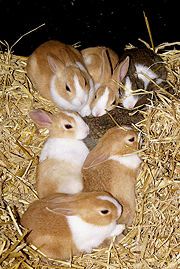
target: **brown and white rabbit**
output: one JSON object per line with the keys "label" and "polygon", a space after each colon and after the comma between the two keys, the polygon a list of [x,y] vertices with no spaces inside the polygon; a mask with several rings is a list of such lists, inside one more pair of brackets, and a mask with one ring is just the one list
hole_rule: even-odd
{"label": "brown and white rabbit", "polygon": [[115,199],[109,194],[105,192],[90,192],[84,193],[82,192],[74,195],[62,194],[54,194],[45,198],[35,201],[30,205],[21,218],[21,223],[24,227],[29,229],[30,233],[28,234],[27,241],[37,247],[45,255],[50,258],[67,260],[71,258],[72,255],[78,255],[85,252],[91,252],[93,248],[97,247],[106,239],[121,234],[125,227],[121,224],[117,224],[117,220],[121,215],[122,211],[122,207],[116,199]]}
{"label": "brown and white rabbit", "polygon": [[[151,50],[146,48],[135,48],[131,49],[127,49],[120,58],[121,62],[129,56],[129,67],[126,75],[122,82],[125,85],[120,89],[121,95],[121,101],[124,108],[130,109],[134,108],[134,107],[141,98],[147,96],[142,94],[135,93],[138,89],[142,89],[146,91],[153,91],[157,89],[157,86],[152,83],[150,79],[154,81],[157,85],[163,85],[167,76],[167,72],[166,69],[165,64],[160,56],[155,53]],[[143,100],[143,104],[144,102],[146,100]]]}
{"label": "brown and white rabbit", "polygon": [[119,58],[117,54],[111,49],[103,46],[93,47],[87,48],[81,51],[86,65],[88,70],[92,77],[95,83],[95,95],[92,101],[91,105],[92,115],[96,117],[97,116],[101,116],[106,114],[106,110],[112,110],[115,106],[118,101],[119,97],[119,84],[126,74],[129,66],[128,58],[123,61],[124,62],[119,63]]}
{"label": "brown and white rabbit", "polygon": [[83,58],[80,52],[72,46],[62,43],[58,41],[50,40],[40,45],[28,58],[26,70],[27,70],[27,74],[34,86],[40,93],[44,97],[52,101],[60,108],[66,110],[70,110],[78,112],[83,116],[91,115],[90,105],[94,92],[94,84],[92,79],[84,63]]}
{"label": "brown and white rabbit", "polygon": [[37,169],[37,190],[39,197],[44,197],[50,194],[58,192],[69,193],[76,193],[81,191],[83,187],[81,171],[82,166],[87,155],[89,151],[85,144],[82,140],[88,135],[89,131],[89,127],[79,115],[75,112],[61,111],[58,115],[53,115],[49,113],[42,110],[37,109],[30,112],[29,114],[31,119],[40,127],[45,127],[49,129],[49,136],[46,141],[43,147],[40,155],[39,162]]}
{"label": "brown and white rabbit", "polygon": [[84,183],[84,191],[106,191],[110,193],[120,202],[123,207],[123,212],[120,218],[120,223],[129,225],[132,223],[135,213],[136,202],[135,197],[135,188],[136,180],[138,173],[141,161],[137,153],[136,152],[138,148],[138,137],[137,133],[133,130],[126,126],[116,127],[111,128],[100,138],[98,144],[90,152],[87,157],[84,163],[82,170],[83,177]]}

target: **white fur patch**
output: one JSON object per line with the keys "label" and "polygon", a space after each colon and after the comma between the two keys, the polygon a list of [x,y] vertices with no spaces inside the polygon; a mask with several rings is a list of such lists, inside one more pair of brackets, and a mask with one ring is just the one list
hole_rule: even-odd
{"label": "white fur patch", "polygon": [[73,118],[74,118],[75,121],[77,126],[76,129],[75,133],[76,135],[76,139],[81,140],[85,138],[89,133],[89,127],[81,117],[72,113],[71,113],[64,111],[64,115],[65,114]]}
{"label": "white fur patch", "polygon": [[98,196],[98,199],[110,201],[112,203],[116,206],[118,213],[118,217],[120,217],[122,213],[122,207],[118,201],[117,201],[112,197],[104,195],[105,196]]}
{"label": "white fur patch", "polygon": [[[148,78],[149,77],[150,79],[154,79],[158,77],[157,74],[156,74],[148,67],[144,65],[140,64],[135,64],[136,69],[138,77],[139,78],[143,80],[144,82],[144,89],[146,89],[150,81]],[[143,75],[145,74],[146,76]]]}
{"label": "white fur patch", "polygon": [[[92,100],[92,96],[94,95],[94,83],[90,75],[87,70],[80,62],[76,62],[76,65],[84,72],[85,72],[87,77],[88,77],[90,88],[88,93],[86,93],[86,100],[83,101],[83,103],[79,109],[79,113],[80,113],[82,117],[87,116],[89,116],[91,113],[90,105]],[[78,88],[80,85],[78,86],[77,84]]]}
{"label": "white fur patch", "polygon": [[88,95],[85,91],[81,86],[79,82],[79,80],[77,76],[75,75],[74,74],[74,78],[73,78],[76,91],[76,95],[74,99],[73,98],[72,102],[75,106],[79,107],[79,112],[80,110],[86,103],[88,99]]}
{"label": "white fur patch", "polygon": [[88,57],[84,57],[84,61],[86,65],[92,64],[91,63],[92,61],[92,57],[90,56],[86,56]]}
{"label": "white fur patch", "polygon": [[111,238],[112,237],[116,236],[120,234],[124,231],[125,227],[125,224],[119,224],[117,225],[116,226],[116,227],[111,234]]}
{"label": "white fur patch", "polygon": [[130,154],[132,155],[123,156],[119,156],[115,155],[109,158],[109,160],[113,160],[117,161],[121,164],[131,169],[133,169],[133,170],[138,168],[141,162],[141,160],[137,154]]}
{"label": "white fur patch", "polygon": [[48,158],[51,159],[62,160],[80,165],[81,166],[82,166],[89,152],[89,150],[85,144],[81,141],[72,139],[62,138],[49,138],[45,143],[40,155],[40,162],[41,162]]}
{"label": "white fur patch", "polygon": [[162,80],[164,79],[158,78],[160,79],[156,79],[156,83],[159,84],[164,81]]}
{"label": "white fur patch", "polygon": [[133,92],[131,80],[130,82],[130,79],[128,75],[125,80],[125,94],[122,101],[123,107],[127,108],[125,109],[130,109],[134,108],[134,107],[138,100],[139,99],[137,95],[133,95],[132,92]]}
{"label": "white fur patch", "polygon": [[128,96],[132,94],[132,84],[128,75],[125,79],[125,86],[124,84],[125,88],[125,96]]}
{"label": "white fur patch", "polygon": [[[82,179],[80,175],[80,173],[76,176],[72,177],[72,175],[67,178],[66,177],[62,178],[61,176],[60,180],[59,184],[58,184],[57,189],[56,191],[60,193],[64,193],[73,194],[80,192],[83,190],[83,184]],[[58,183],[57,181],[55,182]],[[79,179],[78,177],[79,175]]]}
{"label": "white fur patch", "polygon": [[82,220],[80,217],[76,216],[67,216],[67,220],[71,231],[72,233],[73,240],[78,250],[87,252],[91,252],[93,247],[94,248],[95,248],[99,246],[106,238],[110,237],[114,230],[116,230],[117,225],[115,221],[108,225],[103,226],[99,226],[92,224],[90,224]]}
{"label": "white fur patch", "polygon": [[127,109],[131,109],[134,108],[134,107],[136,104],[139,98],[137,98],[139,97],[135,95],[131,95],[127,97],[125,97],[122,101],[123,107]]}
{"label": "white fur patch", "polygon": [[95,93],[97,91],[101,84],[100,83],[96,83],[95,86]]}
{"label": "white fur patch", "polygon": [[96,107],[93,107],[92,111],[92,115],[95,116],[101,116],[105,114],[106,114],[105,108],[106,110],[109,96],[109,91],[108,87],[106,87],[104,92],[102,96],[100,97],[95,106]]}
{"label": "white fur patch", "polygon": [[78,111],[79,107],[76,106],[69,102],[59,95],[59,93],[57,93],[55,85],[55,81],[56,77],[54,75],[51,80],[50,89],[50,91],[52,98],[57,105],[61,108],[67,110]]}
{"label": "white fur patch", "polygon": [[91,109],[90,107],[92,100],[94,96],[94,84],[92,80],[92,79],[89,80],[90,84],[90,88],[89,93],[88,100],[84,107],[81,109],[80,113],[82,117],[87,116],[89,116],[91,113]]}

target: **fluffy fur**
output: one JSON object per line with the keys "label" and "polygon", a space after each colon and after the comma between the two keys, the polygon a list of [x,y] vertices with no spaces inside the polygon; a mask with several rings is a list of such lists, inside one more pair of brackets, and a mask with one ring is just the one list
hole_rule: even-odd
{"label": "fluffy fur", "polygon": [[119,86],[118,84],[125,75],[127,71],[125,71],[126,62],[119,64],[119,58],[117,54],[111,49],[106,47],[99,46],[97,47],[92,47],[82,50],[81,52],[84,58],[84,60],[88,70],[92,77],[95,83],[95,95],[92,101],[91,108],[93,116],[101,116],[105,114],[107,110],[111,110],[115,105],[118,98],[118,92]]}
{"label": "fluffy fur", "polygon": [[[58,41],[51,40],[44,43],[37,48],[35,50],[28,58],[26,70],[27,70],[27,74],[34,86],[40,93],[44,97],[52,101],[62,109],[70,110],[79,112],[82,116],[86,116],[91,113],[90,106],[91,101],[92,97],[92,90],[94,93],[94,84],[92,79],[84,63],[83,58],[80,52],[72,46],[62,43]],[[84,111],[81,113],[82,109]],[[84,108],[86,105],[86,109]]]}
{"label": "fluffy fur", "polygon": [[135,208],[136,204],[135,199],[135,186],[141,160],[140,159],[135,152],[138,146],[137,138],[137,134],[136,132],[125,127],[121,128],[115,127],[108,130],[95,147],[88,155],[84,163],[82,171],[83,175],[84,185],[84,191],[107,191],[111,193],[123,206],[123,212],[119,222],[125,224],[129,225],[132,223],[135,213]]}
{"label": "fluffy fur", "polygon": [[164,82],[167,76],[167,72],[163,61],[160,56],[155,53],[151,50],[143,48],[143,49],[134,48],[132,49],[127,49],[120,58],[121,62],[127,57],[129,57],[129,68],[125,77],[122,82],[125,85],[121,89],[121,98],[123,107],[130,109],[134,108],[134,107],[143,96],[144,100],[144,103],[147,102],[146,98],[142,95],[134,92],[140,89],[143,89],[147,91],[157,90],[157,87],[149,80],[151,79],[159,85]]}
{"label": "fluffy fur", "polygon": [[[42,199],[36,200],[30,205],[21,218],[21,224],[26,228],[30,230],[30,232],[27,237],[27,241],[35,245],[44,254],[51,258],[59,259],[68,260],[73,255],[78,255],[83,252],[91,252],[93,248],[98,247],[106,239],[119,234],[124,230],[124,226],[116,223],[122,212],[121,205],[109,194],[105,192],[92,192],[84,193],[83,192],[74,195],[62,194],[54,194]],[[108,212],[106,215],[101,212]]]}
{"label": "fluffy fur", "polygon": [[40,110],[35,110],[30,113],[30,116],[36,124],[49,129],[49,136],[43,147],[40,155],[39,162],[37,169],[37,190],[39,197],[44,197],[50,194],[58,192],[71,193],[76,193],[82,190],[83,186],[82,181],[81,169],[85,159],[89,151],[88,149],[82,140],[87,136],[89,132],[89,128],[87,125],[79,115],[75,113],[64,111],[66,112],[61,112],[57,115],[51,115],[44,111]]}

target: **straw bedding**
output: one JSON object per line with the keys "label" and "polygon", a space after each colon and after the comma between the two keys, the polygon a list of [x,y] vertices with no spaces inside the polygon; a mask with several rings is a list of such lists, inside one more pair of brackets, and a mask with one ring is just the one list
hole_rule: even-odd
{"label": "straw bedding", "polygon": [[161,88],[147,109],[141,112],[144,119],[134,125],[141,133],[141,155],[143,162],[136,186],[137,200],[137,209],[134,223],[127,234],[118,245],[112,243],[109,248],[97,249],[92,253],[72,258],[71,262],[57,261],[51,261],[43,256],[25,242],[24,238],[27,231],[22,228],[19,223],[19,218],[31,202],[37,198],[35,186],[35,174],[38,161],[38,155],[47,136],[47,130],[38,131],[28,116],[28,112],[33,108],[43,108],[54,113],[59,110],[44,99],[33,89],[24,69],[26,65],[26,58],[7,52],[0,51],[0,97],[1,103],[0,118],[1,122],[0,159],[0,248],[0,268],[29,268],[97,268],[126,268],[130,269],[157,268],[175,269],[179,267],[180,251],[180,242],[178,236],[180,231],[179,222],[179,190],[180,168],[180,104],[179,100],[180,90],[180,50],[174,49],[168,50],[164,45],[159,47],[163,59],[167,65],[169,82],[174,89],[174,94],[170,95]]}

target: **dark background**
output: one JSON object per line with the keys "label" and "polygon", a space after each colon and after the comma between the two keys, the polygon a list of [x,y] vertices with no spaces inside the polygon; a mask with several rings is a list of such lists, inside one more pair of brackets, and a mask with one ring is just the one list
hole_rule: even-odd
{"label": "dark background", "polygon": [[[148,18],[155,46],[163,42],[168,42],[179,41],[180,37],[179,22],[180,22],[178,1],[170,0],[86,0],[52,0],[46,1],[38,0],[34,1],[22,0],[0,0],[0,25],[1,29],[0,34],[0,40],[6,40],[10,46],[22,35],[45,22],[46,25],[34,32],[22,38],[13,48],[14,54],[28,56],[35,48],[45,41],[51,39],[57,39],[68,44],[73,44],[80,41],[83,48],[89,46],[103,45],[108,46],[118,52],[123,49],[125,45],[130,43],[139,47],[143,44],[137,40],[140,38],[150,43],[148,34],[143,14],[144,10]],[[3,51],[6,48],[2,47]]]}

